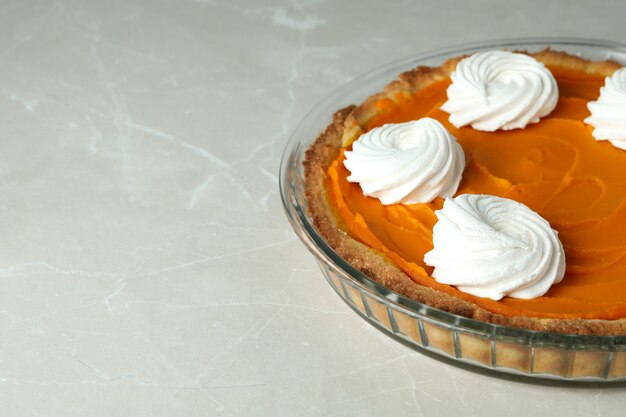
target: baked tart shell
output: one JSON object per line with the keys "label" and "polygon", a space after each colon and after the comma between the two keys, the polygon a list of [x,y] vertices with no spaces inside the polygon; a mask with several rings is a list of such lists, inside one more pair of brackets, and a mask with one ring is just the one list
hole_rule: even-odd
{"label": "baked tart shell", "polygon": [[[529,317],[513,317],[492,313],[470,302],[415,282],[385,256],[351,237],[336,210],[331,204],[328,197],[328,167],[337,158],[342,145],[355,139],[364,131],[363,127],[381,111],[375,104],[383,99],[396,100],[411,96],[417,91],[441,79],[448,78],[461,57],[446,61],[440,68],[420,67],[404,73],[385,87],[383,92],[372,95],[360,105],[346,107],[335,112],[332,122],[316,140],[307,152],[304,164],[306,183],[306,195],[309,205],[309,211],[315,227],[337,254],[357,269],[386,288],[411,299],[442,310],[480,321],[538,331],[572,334],[615,335],[626,335],[626,320],[560,319]],[[608,76],[621,66],[613,61],[590,61],[561,52],[544,50],[531,55],[548,65]]]}

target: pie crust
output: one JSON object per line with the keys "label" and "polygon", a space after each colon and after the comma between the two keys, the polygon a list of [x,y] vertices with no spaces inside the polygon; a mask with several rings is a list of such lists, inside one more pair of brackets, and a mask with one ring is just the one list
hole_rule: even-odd
{"label": "pie crust", "polygon": [[[327,168],[337,157],[342,146],[350,143],[366,130],[368,124],[384,110],[374,104],[384,98],[396,102],[405,100],[421,89],[435,82],[449,77],[462,57],[447,60],[441,67],[419,67],[404,73],[385,87],[383,91],[372,95],[358,106],[352,105],[335,112],[332,122],[315,141],[307,151],[304,166],[309,213],[318,231],[337,254],[353,266],[380,284],[399,294],[414,300],[445,311],[480,321],[532,330],[565,334],[596,335],[626,335],[626,319],[610,320],[584,319],[565,319],[507,316],[490,312],[473,303],[424,285],[419,285],[382,254],[352,238],[337,211],[328,198]],[[622,66],[612,61],[589,61],[572,55],[547,49],[536,53],[528,53],[549,67],[559,67],[607,77]]]}

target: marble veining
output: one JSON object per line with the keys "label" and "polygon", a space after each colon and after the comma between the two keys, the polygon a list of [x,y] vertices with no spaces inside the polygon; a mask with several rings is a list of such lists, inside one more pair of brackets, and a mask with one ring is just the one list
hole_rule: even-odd
{"label": "marble veining", "polygon": [[4,238],[0,252],[0,414],[8,416],[279,416],[478,415],[551,415],[555,413],[591,416],[621,415],[625,404],[623,389],[543,387],[491,378],[446,365],[402,346],[363,323],[332,291],[285,219],[278,194],[278,168],[283,148],[296,125],[317,102],[354,77],[393,60],[437,47],[490,38],[541,35],[595,37],[624,40],[624,4],[614,0],[602,3],[525,1],[456,3],[452,1],[391,2],[271,1],[168,0],[123,2],[10,0],[0,4],[0,189],[0,232]]}

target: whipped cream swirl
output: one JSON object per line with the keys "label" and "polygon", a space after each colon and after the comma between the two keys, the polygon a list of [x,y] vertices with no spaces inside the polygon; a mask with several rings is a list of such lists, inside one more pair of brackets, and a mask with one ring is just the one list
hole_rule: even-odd
{"label": "whipped cream swirl", "polygon": [[435,268],[432,276],[439,282],[455,286],[461,291],[478,296],[498,300],[505,296],[524,299],[530,299],[544,295],[553,284],[562,281],[565,270],[565,253],[557,235],[548,222],[525,205],[509,199],[487,195],[464,194],[452,199],[446,199],[442,210],[435,211],[438,219],[433,231],[434,249],[424,256],[425,263]]}
{"label": "whipped cream swirl", "polygon": [[346,180],[359,183],[364,195],[377,198],[385,205],[399,203],[406,204],[427,203],[438,197],[448,197],[454,195],[460,182],[465,165],[465,159],[463,150],[457,141],[439,121],[429,118],[423,118],[416,121],[396,124],[387,124],[363,134],[352,146],[352,151],[345,152],[344,166],[352,173]]}
{"label": "whipped cream swirl", "polygon": [[484,131],[507,130],[525,127],[528,123],[536,123],[542,117],[552,112],[558,102],[558,88],[554,76],[542,63],[527,55],[503,51],[490,51],[477,53],[460,61],[451,76],[452,83],[447,90],[448,100],[440,109],[450,114],[449,122],[457,127],[471,125],[474,129]]}
{"label": "whipped cream swirl", "polygon": [[591,114],[584,122],[595,128],[592,134],[598,140],[608,140],[616,147],[626,150],[626,68],[622,68],[606,79],[605,84],[600,90],[600,95],[597,101],[587,103]]}

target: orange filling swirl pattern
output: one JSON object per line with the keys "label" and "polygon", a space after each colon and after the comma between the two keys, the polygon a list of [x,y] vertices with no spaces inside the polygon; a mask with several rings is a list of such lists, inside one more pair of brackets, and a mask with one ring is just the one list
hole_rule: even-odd
{"label": "orange filling swirl pattern", "polygon": [[383,253],[416,282],[473,302],[486,310],[503,315],[558,318],[616,319],[626,317],[626,151],[615,148],[608,142],[598,142],[591,136],[592,128],[581,121],[589,115],[586,103],[597,98],[605,78],[574,71],[551,68],[559,86],[560,97],[556,109],[548,116],[522,130],[483,132],[467,127],[457,129],[448,122],[448,114],[438,109],[445,101],[449,80],[439,81],[417,92],[410,100],[394,106],[373,121],[367,128],[428,117],[436,118],[458,139],[466,155],[467,165],[457,194],[490,194],[516,200],[528,206],[550,222],[559,235],[565,249],[567,266],[564,280],[550,289],[544,296],[530,300],[508,298],[496,301],[463,293],[453,287],[437,283],[430,275],[433,270],[423,263],[424,254],[432,249],[432,229],[437,220],[434,211],[442,207],[443,200],[439,198],[428,204],[384,206],[376,199],[363,196],[359,185],[347,181],[348,172],[343,165],[343,150],[328,169],[331,199],[354,238]]}

